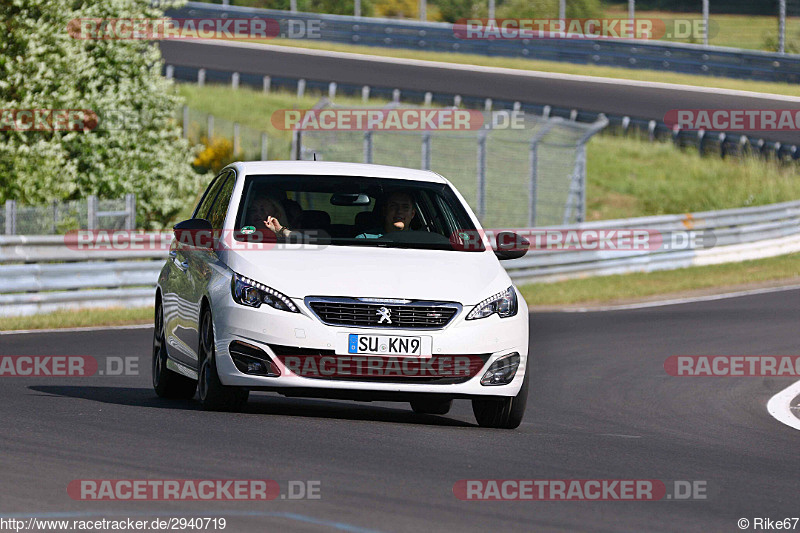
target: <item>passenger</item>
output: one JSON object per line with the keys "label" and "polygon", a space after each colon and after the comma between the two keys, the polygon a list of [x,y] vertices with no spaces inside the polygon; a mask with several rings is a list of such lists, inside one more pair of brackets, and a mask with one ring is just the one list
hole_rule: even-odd
{"label": "passenger", "polygon": [[376,228],[370,229],[361,234],[357,235],[356,238],[380,238],[389,233],[409,230],[411,222],[416,214],[412,195],[406,192],[399,191],[389,194],[383,207],[383,213],[384,223],[382,228]]}

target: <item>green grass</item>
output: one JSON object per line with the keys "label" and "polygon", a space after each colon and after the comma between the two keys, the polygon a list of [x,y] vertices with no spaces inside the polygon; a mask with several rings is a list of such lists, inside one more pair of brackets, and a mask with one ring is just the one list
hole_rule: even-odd
{"label": "green grass", "polygon": [[0,318],[0,331],[48,329],[97,326],[107,326],[152,323],[153,319],[153,307],[143,307],[141,308],[110,308],[84,309],[79,311],[67,310],[37,315],[18,317],[6,317]]}
{"label": "green grass", "polygon": [[321,41],[280,39],[262,41],[267,44],[303,48],[347,52],[381,56],[507,68],[536,71],[604,77],[612,78],[680,84],[695,86],[742,90],[796,96],[800,96],[800,85],[787,83],[755,81],[637,69],[577,64],[521,58],[489,57],[480,55],[440,52],[433,52],[343,44]]}
{"label": "green grass", "polygon": [[530,306],[553,306],[571,304],[591,304],[640,299],[653,296],[706,289],[722,292],[747,284],[761,283],[780,280],[800,282],[800,253],[771,258],[718,265],[685,268],[677,270],[595,277],[550,283],[539,283],[523,285],[519,288]]}
{"label": "green grass", "polygon": [[[710,22],[709,45],[772,51],[776,50],[778,30],[777,7],[775,16],[717,14],[713,13],[715,5],[711,4]],[[662,19],[667,23],[667,27],[671,27],[671,21],[678,19],[702,19],[702,13],[681,13],[658,11],[636,11],[636,18],[653,18]],[[786,24],[787,43],[798,40],[800,36],[800,17],[787,17]],[[606,7],[605,12],[606,17],[627,18],[627,2]],[[676,38],[665,38],[664,40],[679,42],[703,42]],[[698,10],[701,2],[697,2]]]}

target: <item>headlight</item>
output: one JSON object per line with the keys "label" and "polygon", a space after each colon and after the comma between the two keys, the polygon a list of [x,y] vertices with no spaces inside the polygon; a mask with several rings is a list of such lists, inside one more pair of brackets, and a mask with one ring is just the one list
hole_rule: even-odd
{"label": "headlight", "polygon": [[506,290],[496,294],[480,302],[467,316],[465,320],[470,320],[484,318],[496,313],[502,318],[510,317],[517,314],[517,298],[513,285]]}
{"label": "headlight", "polygon": [[232,297],[234,301],[242,305],[258,308],[263,303],[264,303],[276,309],[295,313],[299,312],[297,306],[285,295],[276,290],[241,275],[234,273],[231,284]]}

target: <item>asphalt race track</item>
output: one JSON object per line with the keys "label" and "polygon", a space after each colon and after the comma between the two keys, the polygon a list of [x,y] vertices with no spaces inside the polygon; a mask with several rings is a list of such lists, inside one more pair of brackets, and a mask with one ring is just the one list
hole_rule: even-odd
{"label": "asphalt race track", "polygon": [[[797,458],[799,433],[768,416],[766,400],[792,383],[793,379],[668,377],[662,365],[669,355],[736,355],[798,354],[799,292],[793,291],[639,310],[576,314],[532,314],[532,384],[526,420],[517,431],[478,429],[467,402],[458,400],[449,416],[414,415],[405,404],[345,402],[289,399],[269,394],[253,394],[244,414],[202,412],[195,402],[158,400],[150,387],[149,360],[152,329],[9,335],[0,336],[0,355],[92,355],[101,360],[109,356],[138,356],[140,375],[131,377],[53,378],[4,378],[0,390],[0,517],[55,517],[220,516],[228,518],[228,531],[558,531],[737,531],[738,518],[800,516],[800,462]],[[708,499],[688,501],[466,502],[454,498],[453,484],[460,479],[645,479],[706,481]],[[253,502],[102,502],[70,500],[65,487],[74,479],[209,479],[275,479],[285,492],[289,480],[318,480],[322,486],[320,500]]]}
{"label": "asphalt race track", "polygon": [[[657,86],[640,82],[628,83],[624,80],[616,80],[612,83],[582,79],[578,80],[559,75],[522,75],[485,71],[467,66],[457,69],[403,62],[389,58],[326,53],[321,51],[275,46],[197,41],[172,41],[160,41],[159,46],[166,64],[225,71],[293,78],[304,78],[323,81],[455,94],[524,102],[648,119],[663,120],[667,111],[677,109],[800,109],[800,99],[768,95],[754,96],[727,93],[718,89],[684,89],[676,90],[676,86]],[[800,131],[775,131],[771,132],[751,132],[756,136],[791,144],[800,144]]]}

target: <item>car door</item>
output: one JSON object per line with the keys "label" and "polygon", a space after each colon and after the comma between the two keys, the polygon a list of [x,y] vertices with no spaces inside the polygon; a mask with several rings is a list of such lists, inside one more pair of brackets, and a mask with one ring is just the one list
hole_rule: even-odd
{"label": "car door", "polygon": [[[185,245],[173,241],[169,254],[169,270],[166,282],[162,283],[166,340],[169,356],[194,368],[197,358],[195,341],[199,314],[199,304],[195,298],[197,290],[193,285],[194,277],[189,273],[193,250]],[[226,170],[212,181],[195,210],[193,218],[207,219],[208,215],[221,187],[230,173]]]}
{"label": "car door", "polygon": [[[219,248],[216,238],[214,249],[193,249],[186,254],[186,259],[188,263],[187,276],[189,280],[188,285],[191,289],[191,294],[187,295],[193,313],[193,328],[187,330],[189,337],[184,340],[192,349],[194,357],[194,364],[197,365],[197,351],[199,347],[199,336],[200,312],[203,296],[209,293],[208,288],[216,273],[226,268],[221,263],[219,257]],[[215,199],[203,217],[210,222],[215,234],[221,239],[227,238],[223,232],[224,223],[234,188],[236,177],[234,171],[230,171],[221,181],[221,185]]]}

